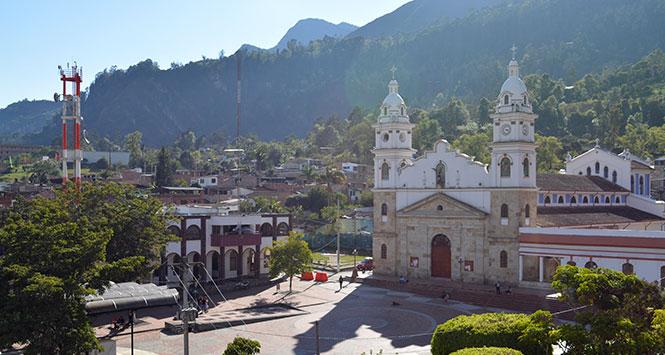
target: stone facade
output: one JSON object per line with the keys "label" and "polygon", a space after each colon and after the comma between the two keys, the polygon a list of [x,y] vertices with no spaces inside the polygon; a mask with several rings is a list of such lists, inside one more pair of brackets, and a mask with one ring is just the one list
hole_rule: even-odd
{"label": "stone facade", "polygon": [[[509,78],[501,89],[493,119],[495,128],[491,165],[485,165],[454,149],[444,140],[437,141],[432,149],[416,159],[411,144],[411,125],[405,113],[405,104],[398,92],[398,83],[393,79],[389,86],[389,93],[382,105],[378,123],[374,125],[376,136],[375,154],[374,225],[373,249],[375,264],[375,273],[417,279],[448,279],[473,283],[492,284],[497,281],[516,285],[519,280],[519,227],[535,225],[537,200],[534,125],[536,117],[532,112],[525,85],[518,76],[517,62],[513,59],[509,67]],[[503,161],[507,156],[512,164],[506,165]]]}

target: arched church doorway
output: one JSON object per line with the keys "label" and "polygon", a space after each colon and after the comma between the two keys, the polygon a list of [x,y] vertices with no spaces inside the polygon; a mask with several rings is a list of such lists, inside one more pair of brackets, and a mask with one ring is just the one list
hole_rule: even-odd
{"label": "arched church doorway", "polygon": [[451,278],[451,247],[450,240],[445,235],[439,234],[432,239],[431,252],[431,276],[436,277]]}

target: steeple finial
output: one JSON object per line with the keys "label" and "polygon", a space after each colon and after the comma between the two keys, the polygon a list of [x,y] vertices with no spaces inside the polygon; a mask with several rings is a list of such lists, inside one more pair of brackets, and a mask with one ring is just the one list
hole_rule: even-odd
{"label": "steeple finial", "polygon": [[511,46],[512,56],[512,60],[515,60],[517,48],[514,43],[512,47]]}
{"label": "steeple finial", "polygon": [[395,73],[397,70],[396,66],[394,64],[390,70],[392,74],[392,79],[395,80]]}

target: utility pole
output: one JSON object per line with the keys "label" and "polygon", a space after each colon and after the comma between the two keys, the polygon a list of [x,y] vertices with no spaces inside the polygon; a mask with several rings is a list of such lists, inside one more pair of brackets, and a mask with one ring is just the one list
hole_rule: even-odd
{"label": "utility pole", "polygon": [[337,207],[335,223],[337,225],[336,228],[336,244],[337,250],[336,254],[337,262],[337,273],[340,273],[340,237],[338,221],[339,221],[339,209],[340,211],[339,204],[339,198],[337,198]]}
{"label": "utility pole", "polygon": [[315,325],[316,341],[316,354],[319,355],[320,355],[320,348],[319,329],[319,321],[315,321]]}
{"label": "utility pole", "polygon": [[[181,318],[183,323],[183,333],[184,355],[189,355],[189,315],[187,311],[189,309],[188,296],[188,283],[186,280],[186,273],[183,272],[183,302],[184,308],[181,314]],[[183,262],[184,270],[188,270],[188,264],[185,258]]]}
{"label": "utility pole", "polygon": [[357,252],[356,246],[357,226],[356,212],[354,209],[353,218],[354,231],[353,238],[353,244],[354,250],[353,248],[354,261],[353,265],[355,269],[357,264],[356,262],[356,258]]}

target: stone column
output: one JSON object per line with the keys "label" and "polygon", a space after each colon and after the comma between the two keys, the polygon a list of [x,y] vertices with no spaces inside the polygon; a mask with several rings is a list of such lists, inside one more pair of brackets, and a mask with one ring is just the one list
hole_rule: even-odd
{"label": "stone column", "polygon": [[261,265],[262,264],[261,259],[261,243],[259,240],[259,242],[256,246],[255,262],[256,268],[255,272],[257,279],[260,275]]}
{"label": "stone column", "polygon": [[185,257],[187,253],[186,248],[186,219],[182,217],[181,222],[180,232],[181,244],[181,250],[180,254],[181,258]]}
{"label": "stone column", "polygon": [[518,279],[520,282],[523,281],[523,255],[519,255],[518,260]]}
{"label": "stone column", "polygon": [[277,240],[277,217],[273,215],[272,218],[272,229],[273,231],[272,236],[273,242]]}
{"label": "stone column", "polygon": [[237,277],[241,277],[243,273],[243,263],[244,265],[243,256],[243,247],[244,246],[240,245],[238,247],[238,255],[236,268],[237,272]]}
{"label": "stone column", "polygon": [[[203,263],[203,268],[207,270],[207,266],[208,261],[207,256],[206,233],[207,232],[206,225],[206,218],[201,216],[200,221],[200,244],[201,256]],[[204,281],[208,280],[207,271],[202,274]]]}
{"label": "stone column", "polygon": [[543,256],[539,256],[539,282],[541,282],[541,284],[544,280],[544,258]]}
{"label": "stone column", "polygon": [[220,279],[222,282],[225,278],[225,247],[221,246],[220,249],[219,274]]}

